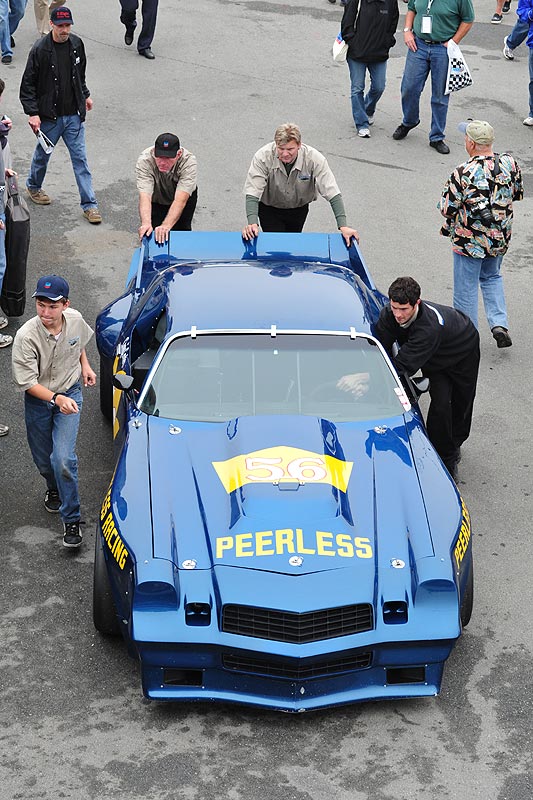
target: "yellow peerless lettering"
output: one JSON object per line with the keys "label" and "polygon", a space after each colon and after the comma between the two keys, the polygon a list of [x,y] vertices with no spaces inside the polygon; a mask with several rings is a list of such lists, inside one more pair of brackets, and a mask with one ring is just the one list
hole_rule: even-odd
{"label": "yellow peerless lettering", "polygon": [[356,550],[356,554],[358,558],[372,558],[373,554],[372,549],[369,538],[354,537],[354,542]]}
{"label": "yellow peerless lettering", "polygon": [[274,555],[273,542],[273,531],[263,531],[255,533],[255,553],[257,556]]}
{"label": "yellow peerless lettering", "polygon": [[354,548],[352,542],[352,537],[346,534],[339,534],[336,536],[337,554],[342,557],[350,557],[350,558],[354,556]]}
{"label": "yellow peerless lettering", "polygon": [[303,533],[302,529],[296,529],[296,549],[297,553],[302,554],[316,554],[316,549],[309,549],[304,546],[303,537]]}
{"label": "yellow peerless lettering", "polygon": [[237,557],[246,556],[254,556],[253,547],[253,533],[237,534],[235,540],[235,553]]}
{"label": "yellow peerless lettering", "polygon": [[317,551],[318,555],[331,556],[335,556],[335,552],[333,549],[333,533],[321,531],[317,531],[316,533]]}
{"label": "yellow peerless lettering", "polygon": [[279,529],[275,531],[276,550],[276,554],[280,555],[285,552],[293,554],[295,553],[294,536],[294,531],[291,529]]}
{"label": "yellow peerless lettering", "polygon": [[107,493],[104,499],[101,510],[100,517],[101,521],[103,521],[107,514],[110,509],[111,503],[110,497],[111,495],[111,487]]}
{"label": "yellow peerless lettering", "polygon": [[216,555],[217,559],[223,558],[224,551],[228,550],[232,550],[234,544],[232,536],[228,536],[224,537],[218,537],[216,541]]}

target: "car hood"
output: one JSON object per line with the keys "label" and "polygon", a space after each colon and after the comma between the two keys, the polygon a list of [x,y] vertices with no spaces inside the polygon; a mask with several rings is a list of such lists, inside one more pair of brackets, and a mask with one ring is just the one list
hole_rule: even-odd
{"label": "car hood", "polygon": [[148,419],[150,477],[154,557],[171,560],[178,569],[208,569],[221,566],[295,575],[350,569],[357,573],[357,581],[365,584],[365,595],[372,594],[379,565],[401,560],[406,566],[434,553],[417,472],[413,464],[408,427],[419,424],[409,415],[375,423],[335,423],[312,417],[247,417],[223,423],[183,423],[152,417]]}

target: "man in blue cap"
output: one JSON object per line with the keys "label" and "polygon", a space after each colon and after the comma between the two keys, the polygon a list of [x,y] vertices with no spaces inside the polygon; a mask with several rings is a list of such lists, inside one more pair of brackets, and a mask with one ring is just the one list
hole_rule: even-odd
{"label": "man in blue cap", "polygon": [[18,389],[25,392],[25,418],[28,442],[34,462],[48,485],[43,502],[49,513],[60,513],[64,525],[63,545],[68,548],[78,548],[82,541],[80,526],[80,504],[78,486],[78,464],[75,450],[83,398],[81,385],[95,386],[96,376],[89,363],[85,348],[94,333],[80,313],[70,307],[68,282],[57,274],[39,278],[34,295],[37,315],[26,322],[17,332],[13,345],[13,376]]}

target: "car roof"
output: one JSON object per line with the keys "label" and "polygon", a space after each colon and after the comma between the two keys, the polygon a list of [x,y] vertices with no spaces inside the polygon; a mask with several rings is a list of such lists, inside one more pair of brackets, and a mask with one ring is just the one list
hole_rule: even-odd
{"label": "car roof", "polygon": [[370,320],[368,316],[369,290],[352,271],[337,265],[315,263],[274,261],[262,262],[257,260],[252,262],[182,264],[169,268],[163,273],[168,305],[169,322],[167,330],[169,335],[195,327],[199,329],[246,329],[269,328],[274,325],[281,329],[302,330],[348,330],[352,327],[361,332],[370,332]]}

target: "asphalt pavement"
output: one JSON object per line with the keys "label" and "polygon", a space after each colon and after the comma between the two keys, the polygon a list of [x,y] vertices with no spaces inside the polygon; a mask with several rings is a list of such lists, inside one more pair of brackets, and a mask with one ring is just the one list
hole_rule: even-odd
{"label": "asphalt pavement", "polygon": [[[457,124],[467,118],[488,119],[496,129],[496,150],[511,150],[523,168],[527,197],[516,206],[513,240],[504,267],[513,348],[497,350],[481,311],[482,360],[472,435],[463,449],[459,488],[472,514],[476,581],[474,617],[447,664],[441,697],[417,701],[371,703],[294,716],[229,706],[152,703],[142,698],[138,668],[120,641],[106,641],[93,629],[91,613],[92,571],[95,520],[114,465],[110,429],[100,415],[97,388],[86,390],[78,448],[85,542],[78,554],[62,548],[59,519],[43,509],[44,485],[31,460],[25,436],[21,399],[10,382],[10,349],[0,350],[0,421],[11,426],[9,435],[1,439],[0,526],[0,800],[144,800],[330,800],[526,800],[533,796],[531,764],[533,696],[531,582],[532,395],[530,297],[533,261],[533,130],[521,125],[528,112],[528,50],[523,44],[511,64],[502,57],[503,38],[513,25],[515,4],[500,26],[489,23],[495,4],[474,0],[478,19],[462,46],[475,83],[451,98],[446,138],[452,153],[443,157],[428,147],[429,93],[423,93],[420,126],[400,143],[390,137],[401,118],[400,85],[405,53],[401,31],[389,62],[387,86],[368,140],[357,138],[351,117],[347,67],[331,61],[331,44],[338,31],[342,8],[322,0],[160,0],[153,62],[124,45],[118,2],[71,0],[76,32],[85,42],[88,58],[87,81],[95,104],[86,125],[89,161],[104,223],[93,227],[83,218],[66,148],[57,145],[44,187],[54,200],[49,207],[31,206],[32,221],[28,297],[38,276],[55,271],[70,280],[72,304],[92,323],[101,307],[121,292],[136,239],[138,219],[134,167],[137,155],[163,131],[174,131],[199,160],[199,194],[195,230],[240,230],[245,220],[242,187],[251,156],[285,120],[299,123],[305,140],[326,154],[341,187],[351,224],[360,231],[362,250],[375,280],[383,291],[398,274],[416,276],[427,299],[451,303],[452,261],[449,241],[439,236],[440,218],[435,206],[451,169],[466,158]],[[0,69],[6,84],[1,111],[14,119],[10,139],[15,165],[23,185],[35,142],[17,98],[27,53],[35,38],[32,3],[17,32],[13,63]],[[321,199],[313,204],[305,230],[334,232],[334,219],[328,204]],[[11,333],[34,312],[29,299],[25,316],[9,323]],[[96,369],[98,361],[94,340],[87,350]]]}

